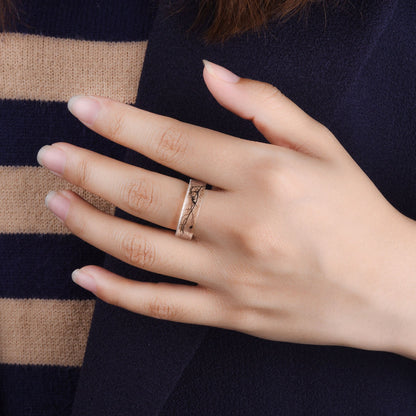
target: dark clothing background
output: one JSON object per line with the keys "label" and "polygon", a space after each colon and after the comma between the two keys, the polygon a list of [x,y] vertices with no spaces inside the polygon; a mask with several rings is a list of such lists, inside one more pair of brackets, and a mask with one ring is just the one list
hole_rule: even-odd
{"label": "dark clothing background", "polygon": [[[416,125],[414,113],[416,97],[416,4],[413,0],[368,0],[337,10],[327,10],[326,17],[319,5],[313,6],[307,24],[293,19],[282,25],[273,22],[266,31],[241,35],[221,44],[207,46],[194,34],[187,36],[184,31],[193,20],[194,8],[167,18],[165,6],[160,5],[151,33],[136,105],[147,110],[251,140],[264,140],[251,123],[232,114],[218,105],[204,85],[201,59],[205,58],[226,67],[242,76],[272,83],[310,115],[329,128],[391,203],[407,216],[416,219]],[[231,331],[162,321],[136,315],[97,300],[84,364],[82,368],[73,410],[73,416],[102,415],[348,415],[416,415],[416,370],[414,362],[394,354],[339,347],[301,345],[267,341]],[[134,269],[108,257],[107,267],[120,274],[139,280],[173,280]],[[175,174],[139,155],[127,152],[125,161],[169,174]]]}

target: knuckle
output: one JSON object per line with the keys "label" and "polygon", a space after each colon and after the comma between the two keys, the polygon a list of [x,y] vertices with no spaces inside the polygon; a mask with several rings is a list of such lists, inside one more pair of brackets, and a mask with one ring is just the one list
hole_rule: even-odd
{"label": "knuckle", "polygon": [[265,83],[259,83],[255,92],[259,99],[262,103],[267,103],[271,101],[271,102],[276,103],[280,101],[284,96],[284,94],[276,87],[271,84]]}
{"label": "knuckle", "polygon": [[158,319],[169,320],[173,321],[178,319],[181,314],[178,308],[165,302],[158,298],[154,298],[150,300],[146,308],[146,312],[145,314]]}
{"label": "knuckle", "polygon": [[73,234],[81,238],[83,238],[87,230],[86,218],[83,216],[72,213],[72,215],[68,216],[66,222],[67,227],[68,227]]}
{"label": "knuckle", "polygon": [[264,101],[268,102],[269,101],[277,102],[283,98],[285,96],[284,95],[277,87],[270,85],[269,86],[264,96]]}
{"label": "knuckle", "polygon": [[[250,217],[245,219],[244,225],[235,227],[231,234],[234,242],[245,255],[246,258],[261,262],[268,261],[271,259],[277,259],[281,257],[281,244],[273,229],[272,225],[259,220],[254,217]],[[250,274],[244,280],[250,281]]]}
{"label": "knuckle", "polygon": [[325,125],[317,121],[318,125],[322,132],[322,135],[329,138],[334,139],[335,139],[334,135],[330,129]]}
{"label": "knuckle", "polygon": [[260,198],[264,199],[267,204],[271,205],[279,202],[281,197],[287,189],[287,177],[288,175],[285,168],[274,160],[267,160],[267,158],[263,158],[263,160],[259,161],[255,167],[251,171],[251,183],[255,188]]}
{"label": "knuckle", "polygon": [[81,159],[77,165],[76,170],[76,185],[77,185],[83,188],[87,188],[88,186],[89,181],[91,173],[91,170],[88,161],[84,159]]}
{"label": "knuckle", "polygon": [[103,290],[102,288],[98,288],[97,292],[96,293],[99,298],[105,302],[115,306],[118,307],[123,307],[123,302],[119,292],[115,290]]}
{"label": "knuckle", "polygon": [[341,144],[340,143],[334,135],[332,131],[325,125],[318,122],[317,122],[319,127],[321,130],[321,137],[325,139],[327,143],[329,143],[338,147],[343,147],[339,145]]}
{"label": "knuckle", "polygon": [[248,312],[241,300],[237,301],[232,307],[229,307],[223,319],[228,322],[231,327],[241,331],[245,329],[244,325],[246,320],[246,316]]}
{"label": "knuckle", "polygon": [[125,119],[123,114],[119,113],[115,113],[110,122],[109,127],[109,133],[110,137],[116,141],[120,141],[122,139],[123,133],[125,130]]}
{"label": "knuckle", "polygon": [[259,193],[260,197],[267,197],[267,200],[270,205],[275,204],[278,206],[284,201],[289,202],[299,198],[305,190],[305,181],[300,178],[299,172],[281,158],[271,157],[265,157],[258,161],[251,175],[253,183]]}
{"label": "knuckle", "polygon": [[259,189],[261,190],[263,194],[269,197],[273,197],[277,193],[281,194],[279,192],[286,189],[287,185],[286,184],[288,179],[287,177],[287,173],[282,167],[275,166],[263,169],[263,175],[257,177]]}
{"label": "knuckle", "polygon": [[154,246],[150,242],[142,237],[135,235],[129,235],[121,237],[121,247],[122,257],[130,264],[134,265],[143,269],[151,268],[155,261],[155,253]]}
{"label": "knuckle", "polygon": [[241,331],[242,330],[246,331],[250,329],[249,320],[250,322],[250,317],[251,315],[249,310],[244,307],[240,306],[234,310],[233,319],[234,324],[239,327]]}
{"label": "knuckle", "polygon": [[151,183],[141,179],[138,183],[131,183],[124,185],[121,189],[121,198],[131,210],[141,212],[146,211],[152,209],[155,205],[155,192],[154,187]]}
{"label": "knuckle", "polygon": [[264,258],[271,249],[272,245],[270,241],[270,230],[264,224],[260,224],[256,222],[254,222],[247,227],[246,231],[242,237],[241,242],[247,254],[252,258]]}
{"label": "knuckle", "polygon": [[179,130],[175,127],[170,126],[162,132],[160,139],[157,145],[156,152],[158,159],[164,162],[168,162],[177,161],[184,158],[187,150],[187,141],[184,133]]}
{"label": "knuckle", "polygon": [[227,290],[231,300],[232,311],[240,307],[247,302],[247,299],[250,299],[250,295],[253,295],[254,284],[253,279],[253,273],[240,269],[238,272],[236,271],[227,274]]}
{"label": "knuckle", "polygon": [[273,177],[281,172],[281,162],[279,159],[278,150],[272,148],[269,153],[256,158],[252,161],[252,165],[250,171],[251,176],[252,176],[256,183],[260,184],[264,182],[268,184],[271,177]]}
{"label": "knuckle", "polygon": [[251,310],[247,310],[241,315],[240,320],[240,325],[242,329],[242,332],[252,335],[257,336],[264,331],[265,318],[267,319],[267,313],[265,317],[264,315],[265,314],[256,309],[258,308],[252,308]]}
{"label": "knuckle", "polygon": [[126,302],[126,298],[125,293],[135,290],[134,286],[136,282],[123,278],[125,281],[123,285],[118,285],[119,282],[115,282],[109,285],[98,285],[95,294],[96,292],[97,297],[106,302],[117,307],[124,308],[128,308],[128,302]]}

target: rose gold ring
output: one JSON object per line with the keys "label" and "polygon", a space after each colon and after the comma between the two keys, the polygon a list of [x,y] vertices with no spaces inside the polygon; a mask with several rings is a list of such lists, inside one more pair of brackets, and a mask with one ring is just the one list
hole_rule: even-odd
{"label": "rose gold ring", "polygon": [[175,235],[183,239],[190,240],[194,237],[195,225],[201,205],[202,200],[206,187],[206,183],[194,179],[190,179],[186,195],[183,204],[177,227]]}

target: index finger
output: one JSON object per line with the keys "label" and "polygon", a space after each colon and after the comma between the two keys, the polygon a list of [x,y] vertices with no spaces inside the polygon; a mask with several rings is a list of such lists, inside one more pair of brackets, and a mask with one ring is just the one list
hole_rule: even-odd
{"label": "index finger", "polygon": [[[268,145],[261,143],[255,143],[205,128],[186,123],[172,118],[156,114],[105,98],[78,96],[72,98],[67,105],[71,113],[92,130],[107,138],[142,154],[161,164],[173,169],[186,175],[224,189],[235,189],[244,180],[243,167],[247,167],[246,162],[242,163],[244,156],[248,154],[252,156],[255,148],[261,148]],[[248,150],[248,145],[253,148]]]}

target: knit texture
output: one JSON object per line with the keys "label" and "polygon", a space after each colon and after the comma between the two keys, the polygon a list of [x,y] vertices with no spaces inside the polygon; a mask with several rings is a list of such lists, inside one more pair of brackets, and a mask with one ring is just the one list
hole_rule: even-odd
{"label": "knit texture", "polygon": [[45,207],[44,200],[49,190],[72,189],[102,211],[114,216],[114,206],[100,198],[68,183],[37,165],[36,152],[44,145],[59,141],[66,141],[120,159],[125,152],[123,148],[93,133],[76,120],[67,110],[66,103],[71,96],[80,94],[106,96],[128,104],[135,103],[147,46],[148,33],[154,18],[154,0],[133,0],[121,5],[117,0],[19,1],[20,20],[15,31],[0,34],[0,340],[0,414],[6,416],[61,416],[70,414],[80,370],[82,364],[95,303],[94,296],[73,283],[70,276],[73,270],[87,264],[103,264],[105,254],[73,236]]}

